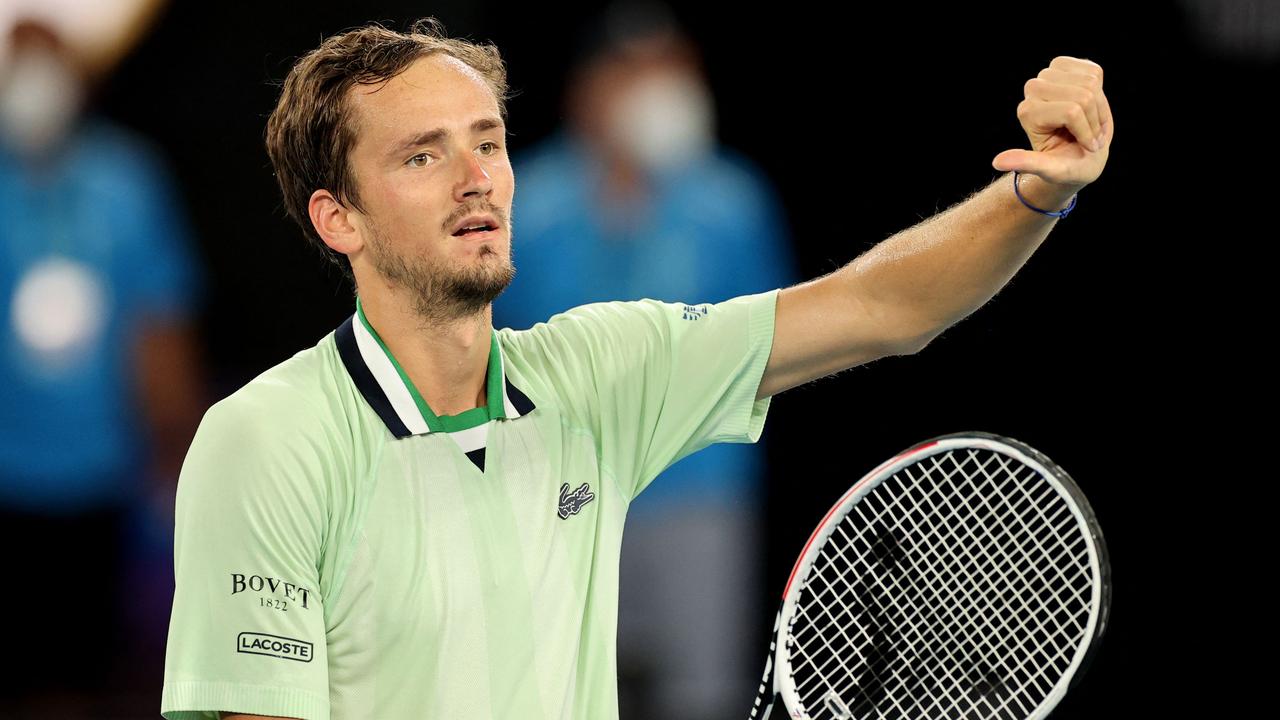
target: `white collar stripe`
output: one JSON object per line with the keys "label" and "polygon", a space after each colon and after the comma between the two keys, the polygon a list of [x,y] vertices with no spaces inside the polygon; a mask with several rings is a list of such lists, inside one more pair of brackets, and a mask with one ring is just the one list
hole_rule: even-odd
{"label": "white collar stripe", "polygon": [[429,431],[426,422],[396,369],[380,345],[357,316],[353,322],[355,339],[362,358],[383,391],[396,414],[412,434],[420,434]]}
{"label": "white collar stripe", "polygon": [[458,445],[462,452],[467,453],[486,447],[489,429],[493,422],[492,420],[484,424],[464,430],[447,433]]}
{"label": "white collar stripe", "polygon": [[511,400],[508,390],[508,382],[506,381],[505,362],[505,357],[500,344],[499,345],[498,359],[503,379],[501,384],[502,388],[504,412],[506,418],[516,418],[522,415]]}

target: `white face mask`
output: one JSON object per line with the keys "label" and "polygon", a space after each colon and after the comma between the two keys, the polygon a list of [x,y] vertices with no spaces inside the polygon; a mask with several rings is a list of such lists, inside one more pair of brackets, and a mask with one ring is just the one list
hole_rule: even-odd
{"label": "white face mask", "polygon": [[80,110],[84,97],[83,84],[72,68],[53,51],[33,49],[21,52],[13,58],[0,80],[0,141],[23,154],[40,154],[59,144],[70,130]]}
{"label": "white face mask", "polygon": [[693,160],[710,149],[714,142],[714,103],[704,84],[687,74],[665,72],[653,74],[638,82],[625,93],[614,106],[609,122],[609,130],[615,143],[624,148],[633,159],[647,169],[658,172],[679,167]]}

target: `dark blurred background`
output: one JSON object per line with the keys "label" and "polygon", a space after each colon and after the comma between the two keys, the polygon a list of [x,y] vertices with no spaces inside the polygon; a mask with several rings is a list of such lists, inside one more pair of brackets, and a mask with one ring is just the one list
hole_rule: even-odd
{"label": "dark blurred background", "polygon": [[[761,668],[776,601],[796,554],[816,521],[848,484],[889,456],[931,436],[968,429],[1004,434],[1031,444],[1061,464],[1087,492],[1107,536],[1115,582],[1111,628],[1083,683],[1059,707],[1054,718],[1112,717],[1186,707],[1223,664],[1209,649],[1231,632],[1231,615],[1205,613],[1244,590],[1228,567],[1244,540],[1225,513],[1202,514],[1226,466],[1206,475],[1223,446],[1227,403],[1263,392],[1242,380],[1259,358],[1247,349],[1261,331],[1251,314],[1266,288],[1255,253],[1277,237],[1261,218],[1277,186],[1260,159],[1270,141],[1250,123],[1276,92],[1280,14],[1272,4],[1185,2],[1057,5],[881,3],[854,5],[704,3],[676,6],[673,12],[698,46],[715,103],[719,142],[754,161],[778,190],[801,278],[832,272],[877,242],[968,197],[998,176],[990,161],[999,151],[1028,145],[1015,114],[1025,83],[1059,54],[1101,63],[1117,128],[1107,168],[1026,266],[993,301],[916,355],[882,360],[776,397],[764,435],[767,461],[757,620],[748,627],[752,684]],[[373,19],[397,26],[424,14],[441,18],[451,35],[496,42],[509,66],[511,152],[545,139],[564,122],[563,92],[579,32],[601,9],[595,3],[514,4],[470,2],[177,3],[159,8],[149,31],[98,84],[92,103],[103,115],[148,139],[172,169],[175,196],[189,219],[192,257],[203,277],[190,305],[201,409],[334,329],[353,310],[350,290],[286,219],[262,142],[265,122],[290,63],[330,34]],[[112,586],[79,588],[77,603],[111,593],[120,599],[126,637],[109,659],[125,669],[93,717],[157,717],[172,578],[172,520],[161,493],[143,492],[129,518],[131,555]],[[65,588],[30,588],[14,577],[4,592],[65,593]],[[1178,572],[1208,569],[1213,578],[1180,583]],[[78,567],[63,567],[67,588],[77,585]],[[520,267],[520,226],[515,221],[515,260]],[[519,173],[514,217],[520,217]]]}

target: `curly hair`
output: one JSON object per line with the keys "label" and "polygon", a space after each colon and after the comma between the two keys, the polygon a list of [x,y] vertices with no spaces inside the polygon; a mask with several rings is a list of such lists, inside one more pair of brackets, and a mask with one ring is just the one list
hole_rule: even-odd
{"label": "curly hair", "polygon": [[310,198],[317,189],[328,189],[340,202],[363,212],[349,157],[357,136],[347,96],[353,86],[378,84],[401,74],[418,58],[442,52],[467,64],[483,78],[496,98],[501,117],[505,121],[508,92],[506,68],[496,46],[447,37],[439,20],[428,17],[414,22],[407,32],[398,32],[374,23],[330,37],[295,63],[284,81],[278,101],[267,122],[265,144],[289,214],[310,241],[353,282],[351,268],[345,256],[327,247],[312,225],[308,209]]}

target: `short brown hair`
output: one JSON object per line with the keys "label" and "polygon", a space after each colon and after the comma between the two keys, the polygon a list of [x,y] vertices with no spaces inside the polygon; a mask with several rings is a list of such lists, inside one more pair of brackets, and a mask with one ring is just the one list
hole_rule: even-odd
{"label": "short brown hair", "polygon": [[397,32],[375,23],[332,36],[297,61],[289,72],[266,128],[266,147],[289,214],[300,226],[306,237],[353,280],[347,258],[326,246],[309,220],[309,199],[317,189],[329,189],[339,201],[363,212],[348,157],[356,139],[347,96],[352,86],[382,83],[405,71],[418,58],[437,53],[445,53],[469,65],[481,75],[495,95],[502,119],[506,120],[507,81],[505,65],[496,46],[446,37],[443,26],[436,18],[424,18],[414,22],[407,32]]}

